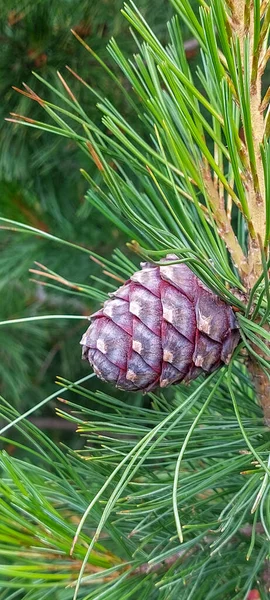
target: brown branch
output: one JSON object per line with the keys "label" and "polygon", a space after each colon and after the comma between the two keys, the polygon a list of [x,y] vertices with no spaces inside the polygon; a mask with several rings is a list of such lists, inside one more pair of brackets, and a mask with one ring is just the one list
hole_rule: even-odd
{"label": "brown branch", "polygon": [[231,255],[234,264],[238,270],[241,277],[244,282],[246,281],[249,270],[248,262],[238,241],[233,230],[232,226],[225,209],[223,200],[219,195],[214,183],[209,169],[205,168],[202,171],[202,175],[206,191],[213,215],[214,219],[217,224],[220,236],[224,241]]}
{"label": "brown branch", "polygon": [[194,547],[187,550],[183,550],[178,552],[167,558],[155,564],[149,564],[148,562],[141,565],[135,569],[132,573],[132,575],[153,573],[162,570],[167,570],[176,563],[180,559],[188,558],[190,556],[198,549],[198,546],[194,546]]}
{"label": "brown branch", "polygon": [[261,254],[259,240],[259,235],[264,241],[266,228],[265,182],[260,146],[263,140],[265,129],[265,123],[262,108],[262,70],[259,66],[263,59],[264,47],[263,43],[264,37],[264,30],[266,27],[267,15],[262,23],[258,47],[254,49],[254,7],[252,3],[248,3],[244,0],[232,0],[231,5],[232,15],[231,24],[235,35],[240,43],[242,61],[242,69],[244,62],[244,42],[247,35],[249,35],[250,45],[250,70],[251,74],[250,91],[250,113],[255,162],[249,160],[250,179],[247,182],[247,198],[252,225],[250,232],[249,252],[248,259],[250,266],[250,271],[248,281],[248,287],[252,288],[255,282],[261,274],[262,268]]}
{"label": "brown branch", "polygon": [[[196,545],[191,548],[185,550],[181,550],[169,557],[155,564],[144,563],[135,569],[132,573],[132,575],[137,574],[146,574],[168,569],[176,563],[180,559],[184,560],[188,558],[202,546]],[[253,532],[253,525],[248,524],[240,529],[238,533],[245,537],[250,538]],[[265,582],[266,581],[270,584],[270,564],[267,560],[263,577]],[[263,525],[260,522],[256,524],[255,530],[256,534],[264,534],[265,532]],[[207,546],[210,546],[213,540],[213,536],[206,536],[201,542],[202,544],[204,541]],[[236,539],[236,535],[229,540],[232,541]]]}
{"label": "brown branch", "polygon": [[[31,417],[26,421],[28,421],[37,427],[41,430],[53,430],[57,431],[59,430],[76,431],[76,423],[71,422],[63,419],[59,417],[60,418],[50,417]],[[5,425],[4,421],[0,421],[0,428]]]}
{"label": "brown branch", "polygon": [[[251,373],[255,389],[258,398],[264,415],[264,420],[266,425],[270,428],[270,374],[263,370],[259,362],[252,356],[250,356],[249,363],[250,373]],[[269,356],[260,349],[257,345],[253,344],[253,346],[256,351],[256,353],[267,361],[269,361]],[[267,346],[270,351],[270,341],[264,340]],[[264,328],[269,332],[269,326],[265,324]]]}
{"label": "brown branch", "polygon": [[33,417],[28,420],[37,427],[42,430],[48,429],[57,431],[58,430],[63,430],[76,431],[76,423],[59,418],[51,417]]}
{"label": "brown branch", "polygon": [[[246,183],[248,204],[250,216],[248,261],[249,267],[249,273],[246,284],[249,291],[262,273],[262,255],[266,229],[266,213],[265,184],[263,163],[261,155],[261,147],[267,126],[266,119],[263,114],[269,104],[270,96],[269,89],[262,100],[262,77],[269,55],[268,51],[265,52],[265,40],[269,28],[270,12],[270,6],[269,1],[261,6],[261,18],[259,38],[255,43],[254,36],[254,23],[255,7],[253,2],[248,3],[244,0],[231,0],[232,20],[232,26],[235,35],[240,40],[241,56],[241,68],[244,69],[244,42],[249,38],[250,50],[250,115],[253,150],[254,156],[249,156],[249,169],[250,175]],[[270,376],[254,357],[250,356],[249,367],[260,404],[264,414],[265,423],[270,427]],[[257,353],[267,360],[268,359],[260,348],[254,346]],[[269,332],[269,325],[265,324],[265,329]]]}

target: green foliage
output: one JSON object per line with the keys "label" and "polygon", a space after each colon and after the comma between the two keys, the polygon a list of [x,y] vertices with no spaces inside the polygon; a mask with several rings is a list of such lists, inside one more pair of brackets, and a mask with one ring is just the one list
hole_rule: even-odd
{"label": "green foliage", "polygon": [[[23,80],[40,94],[44,86],[32,72],[49,80],[61,92],[62,85],[57,75],[57,70],[63,71],[67,63],[93,86],[97,85],[104,95],[117,102],[127,111],[118,88],[112,87],[101,66],[93,57],[85,58],[85,50],[70,32],[73,27],[103,60],[107,56],[106,45],[111,35],[120,36],[125,46],[132,47],[133,43],[128,33],[128,28],[120,14],[122,1],[81,2],[40,0],[36,2],[18,0],[4,3],[0,19],[1,41],[0,71],[1,119],[0,191],[1,195],[0,215],[57,235],[96,251],[102,246],[102,255],[109,255],[117,242],[121,243],[116,226],[107,236],[107,227],[103,218],[84,197],[88,186],[78,170],[89,166],[88,157],[84,157],[73,142],[67,140],[64,144],[49,133],[45,135],[36,130],[28,130],[8,124],[3,120],[12,112],[18,114],[30,112],[33,119],[42,120],[43,109],[28,98],[15,93],[11,86],[20,87]],[[52,312],[88,314],[95,308],[81,297],[73,298],[68,294],[56,295],[55,289],[30,283],[28,270],[35,267],[32,261],[37,260],[66,277],[88,284],[90,274],[99,277],[99,270],[86,256],[78,262],[77,257],[40,239],[10,235],[3,230],[0,237],[1,320]],[[38,326],[17,330],[10,328],[0,329],[0,392],[13,402],[32,405],[50,392],[56,373],[77,378],[83,371],[78,344],[80,326],[68,330],[64,320],[51,324],[47,321]],[[168,19],[172,10],[169,3],[164,7],[154,1],[155,11],[143,0],[140,4],[144,14],[154,22],[162,38],[166,33],[164,14]],[[87,107],[94,120],[98,121],[95,105],[89,102],[88,90],[74,78],[72,91]],[[90,172],[99,182],[94,165]],[[54,93],[52,89],[49,97],[53,101]]]}
{"label": "green foliage", "polygon": [[[75,423],[84,445],[76,451],[63,452],[30,423],[24,420],[17,426],[19,435],[13,459],[4,452],[1,461],[4,475],[2,480],[0,509],[1,519],[0,551],[4,560],[0,580],[5,590],[1,598],[9,599],[17,588],[25,599],[32,600],[48,596],[68,600],[73,598],[78,572],[86,555],[87,560],[78,595],[80,599],[113,598],[159,598],[215,598],[242,599],[257,582],[270,546],[264,535],[270,536],[267,454],[267,429],[262,427],[261,412],[254,402],[254,394],[241,361],[236,361],[231,376],[231,382],[237,394],[239,417],[252,449],[247,447],[235,416],[227,385],[228,375],[225,371],[192,384],[188,389],[179,385],[169,397],[151,394],[151,408],[130,407],[126,402],[99,391],[93,393],[81,385],[73,385],[73,391],[89,403],[83,408],[69,401],[57,410],[58,415]],[[1,413],[9,421],[17,416],[15,410],[3,402]],[[181,545],[174,527],[177,514],[184,539]],[[93,536],[96,530],[103,533],[99,543]],[[94,550],[89,554],[86,549],[92,538]],[[267,597],[261,584],[261,598]],[[4,437],[5,444],[15,443]],[[72,559],[69,550],[73,544]]]}
{"label": "green foliage", "polygon": [[[226,15],[220,8],[220,4],[213,2],[212,11],[203,6],[200,13],[201,24],[188,2],[179,2],[179,8],[189,21],[191,29],[201,45],[202,64],[198,68],[195,77],[189,69],[177,16],[168,24],[169,44],[164,48],[132,1],[122,12],[133,28],[138,52],[129,62],[113,38],[109,45],[110,54],[130,83],[132,93],[124,88],[120,79],[106,66],[106,70],[121,90],[132,111],[128,119],[106,98],[84,81],[80,81],[98,101],[104,127],[98,127],[74,96],[72,91],[61,75],[62,93],[37,74],[37,79],[60,100],[59,105],[38,96],[26,86],[26,94],[43,107],[52,124],[18,118],[32,129],[53,133],[75,141],[84,155],[91,156],[106,187],[84,170],[81,170],[90,186],[87,196],[89,202],[126,234],[135,237],[135,250],[144,257],[157,260],[171,251],[187,262],[203,281],[226,300],[243,310],[246,298],[232,293],[232,287],[246,293],[250,287],[250,275],[257,280],[256,270],[261,260],[261,250],[258,239],[267,247],[269,242],[268,222],[269,200],[266,192],[265,205],[256,212],[266,214],[266,227],[258,230],[262,217],[250,212],[259,193],[257,168],[258,150],[265,158],[268,140],[263,139],[260,148],[255,146],[249,95],[250,72],[247,42],[241,50],[237,36],[231,42],[230,31],[226,26]],[[269,357],[269,351],[259,338],[270,338],[258,323],[253,324],[251,333],[249,324],[242,318],[240,323],[244,338],[255,344]],[[269,318],[263,289],[253,319],[259,313],[264,321]],[[267,262],[262,281],[269,288]],[[265,367],[268,361],[258,354],[258,358]],[[240,125],[244,131],[246,143],[241,140]],[[199,90],[196,78],[202,83],[204,94]],[[222,51],[222,60],[218,51],[218,42]],[[214,36],[217,22],[218,39]]]}
{"label": "green foliage", "polygon": [[[149,394],[145,402],[120,392],[116,395],[103,386],[93,392],[93,373],[76,382],[60,378],[61,394],[71,391],[79,397],[79,405],[68,396],[56,413],[77,426],[81,439],[80,449],[60,449],[5,401],[1,404],[1,418],[6,422],[0,432],[8,450],[13,443],[14,458],[2,453],[3,480],[1,486],[0,511],[4,525],[0,540],[0,548],[5,564],[0,572],[3,600],[19,597],[28,600],[52,597],[62,600],[127,599],[246,600],[255,587],[262,600],[267,598],[269,583],[270,508],[269,499],[269,430],[264,422],[246,364],[247,353],[259,363],[261,377],[269,376],[269,277],[268,230],[269,202],[267,164],[268,149],[266,99],[262,106],[252,87],[262,75],[268,36],[270,12],[264,2],[261,16],[258,3],[246,7],[244,28],[236,18],[234,1],[202,0],[199,16],[187,0],[173,0],[173,5],[201,46],[201,61],[194,75],[186,59],[178,17],[174,17],[168,25],[169,44],[160,42],[132,1],[123,8],[124,15],[131,26],[137,53],[129,61],[113,39],[108,50],[128,82],[104,65],[108,77],[124,96],[128,112],[119,108],[97,88],[82,79],[81,84],[95,99],[103,116],[100,127],[61,76],[62,89],[37,74],[37,78],[49,95],[25,87],[26,93],[46,114],[47,122],[22,116],[16,117],[32,130],[69,139],[95,164],[97,172],[81,170],[90,187],[86,201],[122,231],[124,239],[135,239],[129,246],[144,258],[157,262],[170,250],[187,263],[202,280],[236,308],[242,339],[229,365],[189,385]],[[71,272],[69,263],[59,270],[38,264],[34,273],[56,293],[73,292],[76,300],[103,301],[106,292],[133,273],[135,265],[118,249],[110,261],[67,237],[3,216],[3,226],[39,239],[77,257],[90,255],[103,267],[105,278],[89,286]],[[56,322],[56,313],[28,316],[33,322],[46,319]],[[20,317],[0,323],[4,327],[30,323]],[[5,435],[15,425],[21,435],[15,443]],[[60,313],[62,318],[80,319],[84,311]],[[254,129],[254,113],[264,134],[260,141]],[[43,406],[59,394],[55,391],[37,406]],[[248,27],[254,43],[251,48],[246,33]]]}
{"label": "green foliage", "polygon": [[[90,41],[94,51],[99,52],[104,59],[106,41],[113,35],[120,35],[128,44],[127,29],[120,14],[122,2],[118,0],[113,4],[105,0],[100,2],[56,1],[48,2],[43,0],[33,3],[28,0],[14,2],[6,2],[1,13],[2,47],[0,68],[1,80],[1,97],[5,99],[1,109],[2,119],[10,112],[22,113],[29,108],[29,100],[14,94],[11,86],[21,86],[21,81],[27,81],[28,86],[36,85],[32,70],[47,78],[60,90],[61,86],[56,71],[64,69],[67,62],[75,71],[83,66],[82,76],[86,76],[89,85],[104,85],[104,92],[110,96],[114,94],[99,65],[92,59],[85,60],[84,50],[70,33],[70,29],[77,31],[85,40]],[[36,132],[30,135],[19,129],[2,126],[3,144],[0,167],[1,177],[6,180],[28,181],[34,188],[38,197],[51,211],[51,217],[57,219],[56,206],[48,206],[48,190],[55,194],[60,210],[67,207],[61,204],[61,196],[58,192],[59,180],[64,184],[64,176],[68,168],[71,176],[71,165],[77,165],[76,150],[72,145],[65,146],[56,142],[55,148],[50,137],[41,136]],[[164,10],[156,6],[155,17],[156,24],[163,37],[165,29],[163,25]],[[150,11],[145,0],[141,1],[141,9],[149,16]],[[33,118],[40,118],[40,107],[36,106],[32,114]],[[80,93],[81,100],[86,99],[82,89]],[[73,176],[78,186],[78,179],[76,171]],[[164,9],[170,15],[170,6]],[[79,89],[78,82],[73,92]],[[68,185],[73,183],[69,178]],[[37,85],[36,91],[40,91]]]}

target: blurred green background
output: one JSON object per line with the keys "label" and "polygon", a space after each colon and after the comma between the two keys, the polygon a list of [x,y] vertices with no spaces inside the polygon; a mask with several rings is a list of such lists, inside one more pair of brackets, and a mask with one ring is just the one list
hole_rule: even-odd
{"label": "blurred green background", "polygon": [[[1,24],[0,86],[1,94],[1,155],[0,159],[1,215],[25,223],[86,247],[105,256],[110,256],[114,246],[125,248],[125,240],[86,200],[87,183],[78,170],[84,167],[93,177],[98,178],[97,170],[72,142],[32,128],[13,124],[3,120],[12,112],[40,120],[44,120],[44,112],[39,105],[13,90],[12,86],[20,88],[24,82],[48,100],[56,101],[54,97],[34,75],[33,71],[63,91],[57,75],[58,69],[67,80],[74,94],[94,121],[99,122],[101,118],[95,105],[95,99],[81,83],[66,71],[66,64],[79,74],[88,84],[110,98],[124,114],[128,110],[117,87],[113,86],[103,69],[70,32],[71,27],[119,75],[123,84],[127,85],[111,60],[105,46],[113,35],[123,49],[131,54],[135,46],[126,21],[120,13],[122,0],[54,0],[20,1],[16,3],[7,1],[2,7]],[[0,393],[22,412],[55,390],[55,375],[74,379],[84,376],[90,367],[82,362],[79,343],[86,322],[53,320],[0,327]],[[76,282],[89,283],[90,276],[100,276],[101,268],[89,260],[88,256],[40,238],[0,229],[0,252],[1,320],[48,313],[89,314],[96,307],[68,294],[57,294],[54,290],[32,282],[29,269],[34,267],[34,260],[42,263],[54,271]],[[166,23],[174,12],[169,0],[137,0],[137,5],[162,42],[166,44],[167,34]],[[54,405],[50,404],[46,414],[53,416]],[[190,37],[183,24],[183,33],[186,40]],[[191,44],[190,59],[196,53]]]}

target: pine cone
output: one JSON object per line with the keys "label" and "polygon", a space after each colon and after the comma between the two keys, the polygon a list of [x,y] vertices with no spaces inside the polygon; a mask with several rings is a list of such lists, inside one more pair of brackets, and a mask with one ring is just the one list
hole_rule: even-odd
{"label": "pine cone", "polygon": [[103,308],[91,316],[92,322],[81,341],[83,348],[83,357],[89,361],[98,377],[123,389],[131,391],[141,390],[148,391],[158,386],[165,387],[183,381],[187,382],[195,378],[203,372],[210,373],[230,360],[232,353],[239,341],[239,332],[235,316],[230,306],[223,302],[198,279],[184,263],[166,264],[168,260],[178,260],[175,255],[167,255],[163,266],[156,266],[149,263],[141,263],[142,270],[137,272],[105,302]]}

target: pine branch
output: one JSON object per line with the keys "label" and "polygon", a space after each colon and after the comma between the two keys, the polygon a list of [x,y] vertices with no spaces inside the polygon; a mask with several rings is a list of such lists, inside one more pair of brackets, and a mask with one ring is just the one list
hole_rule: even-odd
{"label": "pine branch", "polygon": [[[270,528],[269,517],[269,480],[270,474],[268,430],[248,373],[258,374],[264,418],[268,418],[269,364],[269,242],[270,204],[268,163],[269,153],[268,129],[267,100],[261,98],[261,80],[266,61],[270,13],[266,3],[202,0],[199,12],[186,0],[172,0],[202,50],[196,73],[191,72],[177,16],[168,24],[169,44],[164,47],[134,3],[125,4],[123,13],[130,25],[137,53],[129,60],[113,38],[108,49],[120,72],[120,76],[83,40],[83,47],[104,67],[111,86],[121,90],[130,112],[118,108],[71,68],[70,73],[97,102],[103,121],[99,128],[68,81],[59,73],[57,86],[37,74],[38,87],[42,83],[46,93],[27,84],[19,93],[24,101],[32,100],[36,110],[43,110],[48,123],[19,111],[11,119],[40,134],[52,134],[73,141],[91,163],[91,172],[82,171],[90,187],[87,200],[132,240],[130,247],[152,263],[140,270],[119,250],[110,261],[93,254],[93,258],[108,276],[107,290],[130,278],[92,319],[91,331],[84,336],[84,352],[100,376],[117,385],[123,375],[127,392],[109,394],[106,387],[97,390],[60,378],[61,386],[80,397],[81,407],[69,395],[55,412],[75,426],[86,445],[64,453],[23,418],[32,414],[34,407],[21,416],[4,401],[0,416],[7,421],[0,435],[17,426],[38,464],[3,455],[1,493],[4,499],[0,506],[5,531],[0,547],[9,565],[0,577],[6,577],[8,589],[22,590],[27,600],[36,600],[38,593],[62,594],[64,600],[137,597],[154,600],[158,589],[160,599],[202,600],[209,599],[239,600],[257,592],[263,600],[267,597]],[[202,368],[209,376],[190,380],[190,384],[150,391],[144,405],[139,392],[147,387],[137,384],[138,371],[128,369],[131,351],[139,364],[146,340],[154,362],[156,347],[160,348],[159,367],[174,368],[175,355],[189,338],[194,344],[188,368]],[[40,262],[33,272],[50,288],[81,294],[97,301],[105,298],[98,281],[89,286]],[[142,328],[154,317],[166,327],[188,325],[175,346],[153,344],[153,336],[164,339],[149,326],[146,336],[134,337],[134,323]],[[92,250],[35,228],[5,217],[4,226],[43,238],[89,255]],[[210,335],[220,320],[220,314],[204,310],[213,299],[229,327],[219,341]],[[167,306],[160,297],[163,289],[181,295],[181,300]],[[16,549],[23,539],[27,551],[16,563],[10,537]],[[212,347],[221,349],[228,342],[220,364]],[[131,411],[127,396],[134,383],[136,389]],[[138,375],[152,374],[146,359]],[[204,334],[204,350],[196,354],[200,334]],[[175,276],[180,272],[187,277],[187,288]],[[189,323],[181,308],[191,304]],[[37,409],[56,397],[55,392],[37,405]],[[170,381],[157,372],[160,386]],[[46,564],[41,556],[49,550],[51,559]],[[141,282],[146,272],[148,277],[145,288]],[[238,341],[238,325],[242,340],[232,353]],[[192,293],[195,286],[198,292],[195,303]],[[130,294],[141,291],[140,299]],[[177,320],[172,319],[177,305]],[[193,304],[186,296],[190,291]],[[179,381],[178,373],[171,381]]]}
{"label": "pine branch", "polygon": [[[171,499],[175,461],[184,440],[216,382],[209,382],[199,387],[193,383],[193,391],[183,388],[175,391],[176,419],[164,397],[152,395],[152,410],[133,406],[132,415],[127,403],[99,392],[93,393],[79,383],[74,385],[74,392],[87,398],[87,404],[78,411],[78,405],[69,400],[63,405],[68,409],[57,411],[70,423],[76,424],[80,433],[88,439],[86,447],[66,455],[32,424],[25,420],[16,424],[28,447],[24,447],[24,452],[35,457],[35,466],[24,460],[3,455],[1,463],[5,470],[1,488],[6,504],[0,506],[2,528],[14,523],[8,539],[0,540],[0,551],[4,549],[6,560],[4,585],[11,589],[25,589],[32,600],[42,592],[44,580],[50,594],[59,592],[65,584],[68,600],[73,597],[76,574],[84,561],[87,537],[102,515],[104,503],[97,512],[93,510],[85,532],[78,537],[73,560],[69,555],[72,537],[89,500],[106,483],[102,498],[108,502],[121,480],[122,494],[111,514],[100,546],[97,541],[83,576],[80,597],[87,598],[102,593],[122,598],[132,582],[135,600],[137,584],[151,598],[157,583],[162,598],[166,598],[168,586],[173,585],[176,599],[181,593],[185,599],[192,592],[201,600],[198,584],[203,575],[203,594],[214,586],[213,572],[221,577],[224,585],[224,598],[241,598],[235,591],[235,568],[242,596],[257,585],[258,575],[265,567],[266,548],[263,535],[267,526],[267,509],[262,492],[262,468],[254,463],[254,456],[243,448],[243,440],[235,419],[225,386],[217,388],[209,407],[201,417],[200,426],[195,428],[185,452],[177,495],[182,515],[185,540],[181,546],[174,536]],[[267,457],[267,441],[262,438],[261,418],[252,399],[252,391],[240,362],[234,369],[234,380],[238,387],[238,399],[246,430],[261,457]],[[116,468],[147,434],[155,440],[141,453],[142,463],[134,462],[135,471],[129,483],[122,479],[122,471]],[[260,496],[261,514],[250,515],[250,508],[256,496]],[[10,419],[15,410],[3,402],[0,412]],[[118,553],[111,554],[109,548],[111,539],[117,539]],[[41,580],[33,587],[26,587],[33,574]],[[18,546],[22,540],[25,547],[18,557]],[[60,536],[56,522],[66,528]],[[245,552],[250,552],[249,563],[242,559]],[[14,538],[16,561],[13,566],[14,546],[10,545]],[[24,581],[20,575],[19,564],[23,565]],[[164,417],[172,426],[163,428]],[[213,596],[219,598],[220,584]],[[40,522],[33,528],[33,519],[37,518]],[[107,484],[112,475],[115,485]],[[16,496],[15,511],[11,501]],[[91,409],[92,398],[97,402]]]}
{"label": "pine branch", "polygon": [[[232,17],[231,24],[235,39],[239,40],[240,52],[238,69],[243,69],[248,82],[248,89],[246,93],[250,94],[249,105],[246,109],[250,111],[250,125],[246,121],[246,140],[248,145],[247,136],[251,135],[253,140],[250,149],[250,159],[251,182],[248,188],[248,200],[254,233],[250,242],[251,285],[261,273],[261,255],[259,239],[264,240],[265,236],[266,219],[264,198],[265,194],[264,174],[261,153],[261,145],[264,139],[265,129],[265,123],[264,116],[261,110],[262,98],[261,94],[262,84],[262,71],[258,68],[263,54],[265,30],[269,15],[265,16],[264,24],[260,31],[260,12],[257,1],[246,13],[246,1],[242,0],[241,2],[231,2]],[[251,132],[247,131],[248,126]]]}
{"label": "pine branch", "polygon": [[233,230],[231,220],[231,216],[226,212],[223,198],[221,199],[215,186],[209,169],[205,169],[202,174],[206,190],[208,197],[208,201],[211,207],[218,229],[219,235],[224,241],[228,250],[229,250],[233,262],[243,280],[245,280],[249,271],[249,265],[247,259]]}

